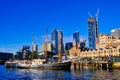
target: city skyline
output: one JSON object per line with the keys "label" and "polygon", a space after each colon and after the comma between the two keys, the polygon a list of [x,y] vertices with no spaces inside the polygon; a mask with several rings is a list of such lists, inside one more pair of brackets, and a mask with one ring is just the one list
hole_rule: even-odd
{"label": "city skyline", "polygon": [[119,28],[120,24],[119,21],[120,18],[119,13],[120,15],[119,6],[119,1],[115,1],[109,0],[111,1],[99,0],[69,0],[71,1],[65,0],[40,0],[41,1],[37,0],[33,1],[34,0],[25,0],[27,1],[21,0],[22,1],[14,0],[12,1],[7,0],[1,1],[0,2],[0,9],[1,13],[0,14],[0,25],[1,29],[0,34],[0,51],[7,52],[14,52],[20,49],[24,45],[32,45],[32,33],[34,33],[35,37],[35,43],[39,45],[39,46],[44,42],[45,42],[46,29],[48,26],[49,34],[50,36],[50,33],[54,28],[63,30],[63,35],[64,43],[68,41],[73,41],[73,35],[72,37],[73,32],[78,31],[79,31],[80,38],[86,38],[88,43],[88,25],[87,21],[89,16],[88,14],[88,10],[94,16],[97,11],[98,7],[100,9],[99,16],[98,14],[99,20],[99,29],[100,33],[105,33],[110,34],[110,31],[115,28]]}

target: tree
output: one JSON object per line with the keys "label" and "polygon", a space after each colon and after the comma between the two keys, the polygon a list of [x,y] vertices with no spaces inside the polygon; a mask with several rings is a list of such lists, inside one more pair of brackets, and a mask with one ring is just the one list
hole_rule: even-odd
{"label": "tree", "polygon": [[31,58],[32,59],[38,59],[39,55],[38,56],[38,52],[34,51],[33,53],[32,51]]}

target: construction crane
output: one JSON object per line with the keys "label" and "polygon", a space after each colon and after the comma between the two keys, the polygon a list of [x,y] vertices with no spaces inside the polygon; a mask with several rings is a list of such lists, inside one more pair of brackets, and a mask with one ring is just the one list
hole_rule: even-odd
{"label": "construction crane", "polygon": [[89,16],[92,17],[91,13],[88,11]]}
{"label": "construction crane", "polygon": [[98,7],[97,13],[95,15],[97,23],[96,25],[97,29],[97,32],[96,34],[97,38],[99,34],[98,25],[98,19],[99,9]]}
{"label": "construction crane", "polygon": [[99,9],[99,7],[96,14],[95,13],[96,20],[98,23],[98,19]]}

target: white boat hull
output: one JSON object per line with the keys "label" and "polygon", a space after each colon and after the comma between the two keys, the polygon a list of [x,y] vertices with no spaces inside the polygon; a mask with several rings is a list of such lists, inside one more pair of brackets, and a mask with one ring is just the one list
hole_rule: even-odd
{"label": "white boat hull", "polygon": [[66,70],[70,69],[71,65],[71,62],[59,62],[61,63],[57,62],[56,63],[52,63],[42,64],[35,64],[27,65],[29,64],[24,65],[26,64],[22,65],[18,65],[18,68],[23,68],[24,69],[28,68],[29,70],[29,68],[42,69],[62,69]]}

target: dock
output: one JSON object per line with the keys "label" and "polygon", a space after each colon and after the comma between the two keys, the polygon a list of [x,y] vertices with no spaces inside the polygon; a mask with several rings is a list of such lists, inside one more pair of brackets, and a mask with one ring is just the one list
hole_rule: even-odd
{"label": "dock", "polygon": [[6,61],[5,63],[5,67],[8,68],[17,68],[18,61]]}
{"label": "dock", "polygon": [[[72,69],[78,70],[83,69],[120,69],[120,62],[114,62],[110,61],[112,62],[106,61],[72,61],[71,68]],[[17,68],[18,61],[9,61],[5,62],[5,67],[8,68]]]}
{"label": "dock", "polygon": [[[92,62],[88,61],[81,61],[79,62],[72,62],[71,69],[114,69],[115,68],[114,63],[115,62],[111,62],[103,61],[105,62],[101,61],[102,62],[98,61],[100,62],[96,61]],[[120,68],[120,66],[117,67]],[[120,63],[119,62],[119,64],[120,64]]]}

